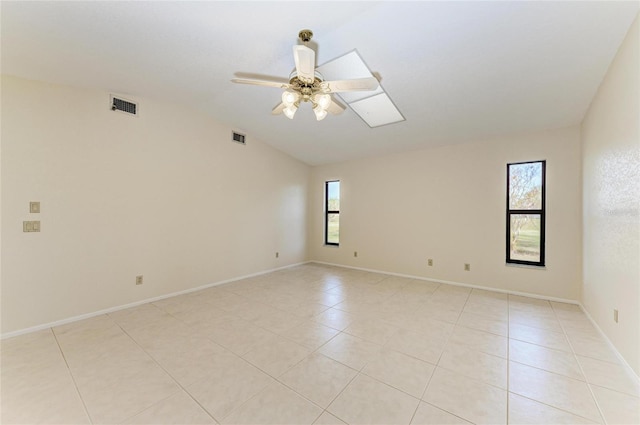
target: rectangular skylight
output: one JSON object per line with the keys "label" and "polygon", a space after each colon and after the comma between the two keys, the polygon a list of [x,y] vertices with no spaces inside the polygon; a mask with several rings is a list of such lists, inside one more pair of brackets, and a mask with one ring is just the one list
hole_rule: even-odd
{"label": "rectangular skylight", "polygon": [[[375,91],[363,91],[339,93],[335,94],[348,104],[371,128],[406,120],[380,85]],[[354,50],[346,54],[328,62],[317,68],[326,81],[352,79],[372,77],[373,75],[356,50]]]}
{"label": "rectangular skylight", "polygon": [[371,128],[373,128],[406,120],[405,119],[385,92],[373,96],[350,103],[349,105]]}

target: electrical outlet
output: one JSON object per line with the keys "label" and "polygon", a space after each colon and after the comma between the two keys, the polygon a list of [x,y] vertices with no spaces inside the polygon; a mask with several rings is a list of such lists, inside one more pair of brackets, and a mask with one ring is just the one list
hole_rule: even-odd
{"label": "electrical outlet", "polygon": [[428,259],[427,262],[428,266],[433,266],[433,259]]}
{"label": "electrical outlet", "polygon": [[613,311],[613,318],[616,323],[618,323],[618,318],[619,316],[618,311],[619,310],[615,309]]}
{"label": "electrical outlet", "polygon": [[279,252],[275,252],[275,258],[279,258]]}
{"label": "electrical outlet", "polygon": [[356,251],[355,250],[353,256],[356,257],[358,257],[358,252]]}
{"label": "electrical outlet", "polygon": [[40,213],[40,202],[38,201],[34,201],[30,202],[30,213]]}
{"label": "electrical outlet", "polygon": [[471,267],[469,263],[465,263],[464,266],[464,270],[466,271],[470,271]]}
{"label": "electrical outlet", "polygon": [[143,283],[143,275],[138,275],[140,276],[136,276],[136,285],[142,285]]}

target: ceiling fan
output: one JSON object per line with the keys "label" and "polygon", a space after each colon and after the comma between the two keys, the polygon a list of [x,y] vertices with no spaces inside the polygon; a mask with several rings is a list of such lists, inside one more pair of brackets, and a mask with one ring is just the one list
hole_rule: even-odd
{"label": "ceiling fan", "polygon": [[311,40],[313,34],[311,30],[306,29],[299,31],[299,37],[305,45],[297,45],[293,46],[295,69],[290,75],[288,83],[265,80],[241,78],[235,78],[230,81],[235,83],[274,87],[286,90],[282,94],[282,101],[271,112],[275,115],[283,113],[289,120],[293,118],[301,102],[311,102],[312,108],[318,121],[324,119],[328,112],[336,115],[342,113],[345,107],[335,102],[330,94],[335,93],[357,91],[372,91],[378,89],[379,83],[375,77],[362,78],[345,80],[325,81],[320,73],[316,71],[315,52],[305,44]]}

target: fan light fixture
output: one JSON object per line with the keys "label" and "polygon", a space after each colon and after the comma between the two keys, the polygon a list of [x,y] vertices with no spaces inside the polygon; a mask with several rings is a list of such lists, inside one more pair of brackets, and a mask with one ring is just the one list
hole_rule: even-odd
{"label": "fan light fixture", "polygon": [[317,121],[323,120],[329,112],[336,115],[343,112],[344,107],[333,100],[331,94],[356,91],[375,91],[379,86],[378,80],[372,76],[365,78],[343,80],[325,81],[322,75],[316,71],[315,62],[315,51],[306,46],[313,36],[312,30],[301,30],[298,37],[306,45],[297,45],[293,46],[295,69],[291,74],[288,82],[283,82],[238,78],[231,79],[236,83],[258,85],[285,89],[281,97],[281,102],[271,111],[274,115],[282,113],[289,119],[293,119],[299,107],[301,102],[310,102]]}

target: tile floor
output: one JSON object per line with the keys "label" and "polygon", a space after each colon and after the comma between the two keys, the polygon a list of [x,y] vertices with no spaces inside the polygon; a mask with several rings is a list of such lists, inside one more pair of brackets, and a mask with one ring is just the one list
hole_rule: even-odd
{"label": "tile floor", "polygon": [[615,355],[577,306],[317,264],[307,264],[1,341],[1,423],[248,424],[491,424],[640,423],[640,385],[626,371]]}

